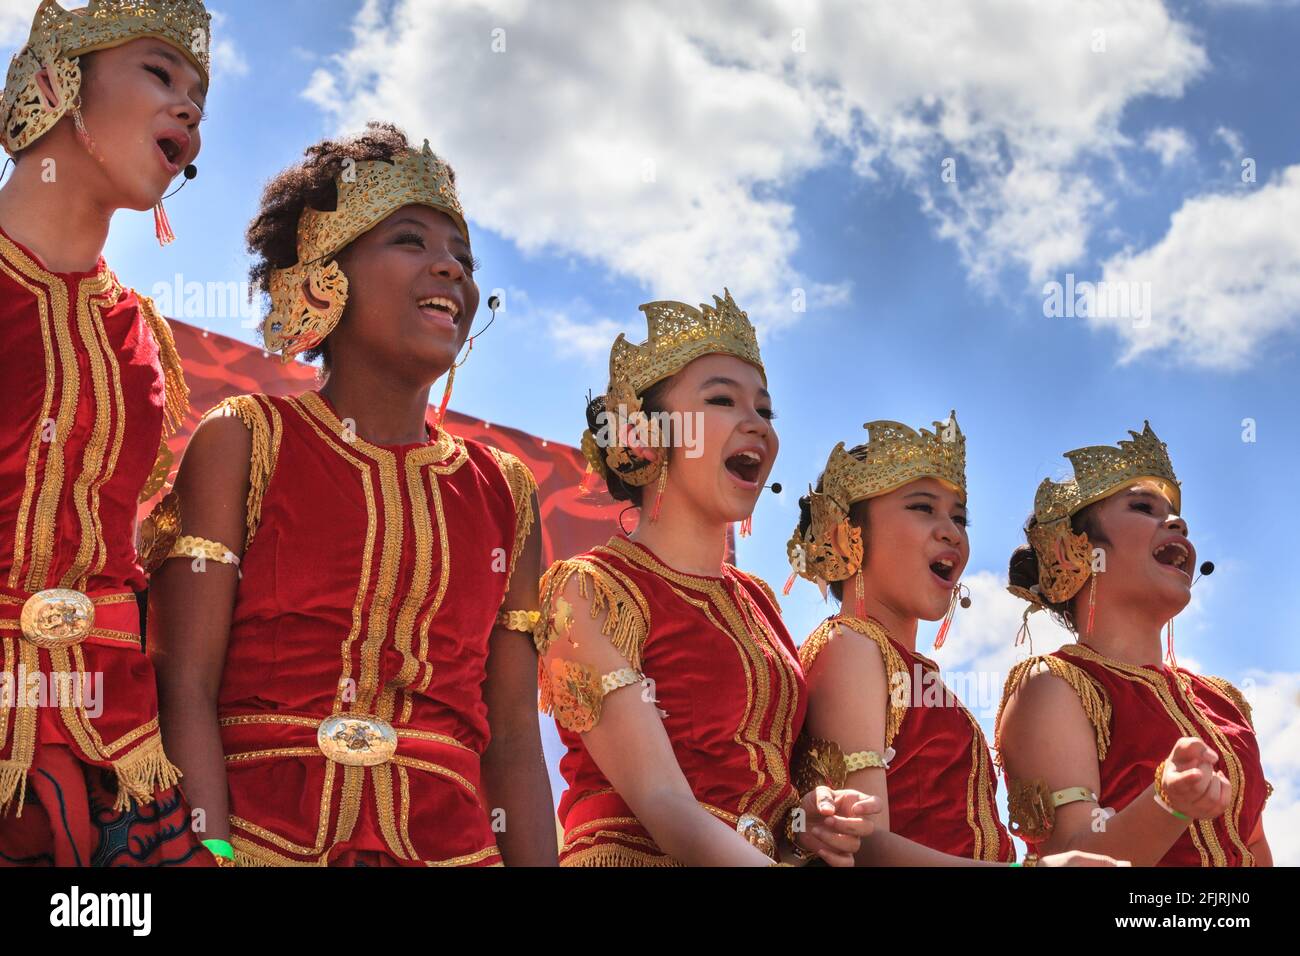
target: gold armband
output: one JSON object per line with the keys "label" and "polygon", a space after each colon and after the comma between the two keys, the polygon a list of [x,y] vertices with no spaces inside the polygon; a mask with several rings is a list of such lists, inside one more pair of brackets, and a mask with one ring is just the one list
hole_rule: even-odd
{"label": "gold armband", "polygon": [[503,610],[496,615],[496,626],[532,636],[541,617],[541,611]]}
{"label": "gold armband", "polygon": [[599,721],[603,698],[617,689],[644,681],[644,675],[629,666],[598,677],[594,668],[581,663],[555,658],[549,664],[544,660],[539,661],[539,710],[553,716],[563,728],[580,733],[590,731]]}
{"label": "gold armband", "polygon": [[186,535],[178,538],[168,556],[169,559],[177,557],[200,558],[238,567],[241,561],[231,549],[219,542],[199,537]]}
{"label": "gold armband", "polygon": [[1072,787],[1050,792],[1042,778],[1027,781],[1019,780],[1011,781],[1008,789],[1009,833],[1029,843],[1038,843],[1049,837],[1054,827],[1056,809],[1065,804],[1082,801],[1097,802],[1097,795],[1084,787]]}
{"label": "gold armband", "polygon": [[796,745],[793,761],[794,782],[801,795],[823,785],[836,789],[842,788],[848,775],[859,770],[870,768],[887,769],[895,754],[894,748],[887,748],[883,755],[875,751],[858,751],[846,755],[835,742],[803,734]]}

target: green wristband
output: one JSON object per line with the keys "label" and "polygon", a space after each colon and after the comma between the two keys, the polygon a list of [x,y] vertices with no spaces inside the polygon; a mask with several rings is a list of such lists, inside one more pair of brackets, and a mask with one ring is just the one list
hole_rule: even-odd
{"label": "green wristband", "polygon": [[1023,865],[1022,863],[1017,861],[1018,862],[1012,862],[1008,864],[1011,867],[1022,867]]}
{"label": "green wristband", "polygon": [[211,839],[201,841],[203,846],[209,850],[215,856],[220,857],[234,861],[235,855],[233,847],[228,841],[215,839]]}

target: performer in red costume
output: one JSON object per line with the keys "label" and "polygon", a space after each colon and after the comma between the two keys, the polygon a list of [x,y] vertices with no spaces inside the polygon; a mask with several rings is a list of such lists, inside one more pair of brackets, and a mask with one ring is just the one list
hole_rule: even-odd
{"label": "performer in red costume", "polygon": [[187,449],[174,492],[151,518],[163,567],[154,578],[155,643],[164,729],[213,835],[230,837],[239,865],[441,866],[554,863],[556,854],[552,805],[533,702],[540,543],[533,477],[516,457],[452,435],[427,419],[429,387],[449,372],[467,340],[479,302],[468,230],[451,168],[428,148],[413,149],[393,126],[374,124],[360,138],[320,143],[269,185],[249,235],[255,278],[272,297],[265,342],[287,358],[305,352],[324,355],[324,385],[291,398],[243,394],[208,413]]}
{"label": "performer in red costume", "polygon": [[[1009,801],[1013,831],[1034,846],[1050,851],[1078,847],[1125,857],[1137,865],[1198,866],[1272,865],[1261,814],[1269,792],[1248,705],[1238,690],[1222,678],[1201,676],[1177,666],[1173,653],[1172,618],[1189,603],[1196,555],[1181,513],[1181,490],[1164,444],[1147,425],[1117,446],[1092,446],[1065,453],[1075,469],[1072,480],[1042,482],[1026,532],[1029,545],[1016,550],[1010,561],[1010,591],[1030,602],[1024,617],[1045,608],[1077,635],[1078,643],[1024,661],[1010,673],[997,723],[999,752],[1011,781]],[[1170,626],[1167,662],[1161,662],[1161,627]]]}
{"label": "performer in red costume", "polygon": [[558,809],[565,834],[560,863],[570,866],[769,865],[817,854],[832,864],[849,865],[863,835],[871,831],[872,802],[856,792],[821,788],[800,803],[788,772],[791,749],[802,725],[805,705],[804,681],[774,596],[765,583],[723,562],[727,525],[749,518],[778,452],[772,405],[753,327],[728,294],[712,307],[665,301],[644,304],[650,336],[639,346],[619,336],[611,352],[609,389],[590,404],[582,449],[616,498],[643,508],[636,531],[550,568],[542,582],[543,623],[539,630],[541,706],[555,716],[567,752],[560,767],[568,786]]}
{"label": "performer in red costume", "polygon": [[[862,843],[857,859],[860,865],[1015,865],[1015,849],[998,815],[993,761],[977,720],[941,681],[938,664],[915,651],[918,621],[944,619],[934,646],[941,647],[963,591],[958,582],[969,557],[966,509],[965,440],[953,414],[931,432],[888,421],[868,422],[869,441],[846,451],[842,442],[833,449],[816,489],[800,500],[801,518],[787,549],[793,569],[786,591],[800,574],[848,605],[819,626],[799,649],[809,688],[809,715],[794,764],[801,793],[820,784],[843,786],[847,781],[878,798],[884,808],[876,832]],[[1045,859],[1047,865],[1106,865],[1110,860],[1081,854]],[[854,590],[846,597],[843,587],[852,579]]]}
{"label": "performer in red costume", "polygon": [[138,596],[147,585],[135,545],[135,509],[160,486],[169,463],[162,440],[182,423],[189,399],[170,330],[150,300],[121,285],[101,256],[114,211],[155,207],[161,239],[170,239],[160,201],[170,182],[199,154],[199,123],[208,85],[208,14],[199,0],[98,0],[73,11],[47,0],[37,10],[30,38],[11,63],[0,105],[0,140],[16,164],[0,195],[0,403],[0,716],[0,865],[116,866],[213,865],[213,857],[200,843],[160,736],[153,669],[142,650]]}

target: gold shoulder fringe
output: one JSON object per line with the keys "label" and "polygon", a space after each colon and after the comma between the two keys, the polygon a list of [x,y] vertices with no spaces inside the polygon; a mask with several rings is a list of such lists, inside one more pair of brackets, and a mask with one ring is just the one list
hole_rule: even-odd
{"label": "gold shoulder fringe", "polygon": [[158,348],[160,364],[164,373],[165,389],[165,416],[164,437],[174,434],[184,423],[189,407],[189,390],[184,377],[183,366],[177,350],[172,332],[167,321],[158,311],[151,298],[137,294],[140,308],[150,328]]}
{"label": "gold shoulder fringe", "polygon": [[606,867],[647,867],[674,868],[683,865],[669,856],[650,853],[615,844],[606,844],[585,849],[568,855],[560,865],[567,868]]}
{"label": "gold shoulder fringe", "polygon": [[28,768],[16,761],[2,761],[0,765],[0,818],[5,817],[12,808],[16,796],[17,799],[17,816],[21,818],[25,795],[25,785]]}
{"label": "gold shoulder fringe", "polygon": [[540,603],[542,614],[534,639],[539,653],[544,655],[557,636],[564,636],[571,625],[572,609],[561,599],[561,593],[574,575],[578,575],[580,596],[590,600],[590,616],[594,619],[607,612],[601,631],[634,669],[641,669],[642,653],[650,628],[650,607],[637,586],[630,578],[592,558],[579,557],[555,562],[542,577],[540,585]]}
{"label": "gold shoulder fringe", "polygon": [[238,417],[250,431],[252,439],[249,476],[250,486],[246,507],[246,519],[247,531],[245,548],[251,545],[260,522],[262,500],[276,465],[282,432],[282,424],[279,412],[272,404],[260,402],[256,396],[246,394],[227,398],[204,414],[203,419],[220,415]]}
{"label": "gold shoulder fringe", "polygon": [[140,805],[151,803],[158,791],[165,790],[177,784],[182,776],[181,771],[169,761],[164,751],[161,737],[155,736],[151,741],[137,748],[125,757],[111,763],[117,778],[118,790],[114,806],[117,811],[129,811],[133,799]]}
{"label": "gold shoulder fringe", "polygon": [[911,678],[903,659],[888,637],[883,627],[871,620],[841,614],[824,621],[799,648],[800,663],[806,675],[810,671],[817,656],[838,630],[840,625],[844,625],[876,644],[880,651],[885,668],[889,702],[886,720],[885,747],[891,747],[900,729],[911,699]]}
{"label": "gold shoulder fringe", "polygon": [[1202,674],[1202,679],[1209,683],[1232,702],[1240,711],[1246,720],[1247,724],[1253,729],[1253,716],[1251,706],[1245,699],[1240,690],[1224,678]]}
{"label": "gold shoulder fringe", "polygon": [[1045,664],[1049,672],[1063,680],[1074,690],[1089,721],[1094,726],[1098,761],[1104,760],[1109,747],[1112,706],[1105,688],[1082,668],[1053,655],[1038,655],[1019,662],[1010,670],[994,722],[996,762],[999,767],[1003,767],[1000,734],[1001,720],[1008,700],[1039,663]]}
{"label": "gold shoulder fringe", "polygon": [[487,446],[497,462],[509,486],[514,503],[516,519],[515,539],[507,571],[506,588],[508,592],[517,560],[534,525],[535,517],[532,506],[532,497],[537,490],[537,482],[531,471],[518,457],[491,446]]}

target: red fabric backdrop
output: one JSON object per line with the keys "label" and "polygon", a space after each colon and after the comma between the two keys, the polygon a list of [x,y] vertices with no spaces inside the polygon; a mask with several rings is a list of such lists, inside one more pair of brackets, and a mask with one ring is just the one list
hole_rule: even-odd
{"label": "red fabric backdrop", "polygon": [[[449,410],[445,427],[454,434],[486,443],[516,455],[528,465],[538,481],[540,513],[544,539],[544,567],[556,559],[574,555],[606,542],[617,529],[618,514],[626,505],[612,501],[597,479],[598,491],[584,493],[578,488],[587,466],[579,450],[571,446],[549,442],[519,430],[496,425]],[[178,466],[185,446],[203,413],[228,396],[254,392],[276,395],[296,394],[316,386],[316,368],[296,361],[285,364],[257,347],[171,319],[171,325],[190,391],[190,408],[185,426],[168,441]],[[162,492],[141,506],[140,517],[146,515]],[[630,530],[636,524],[635,512],[625,518]]]}

